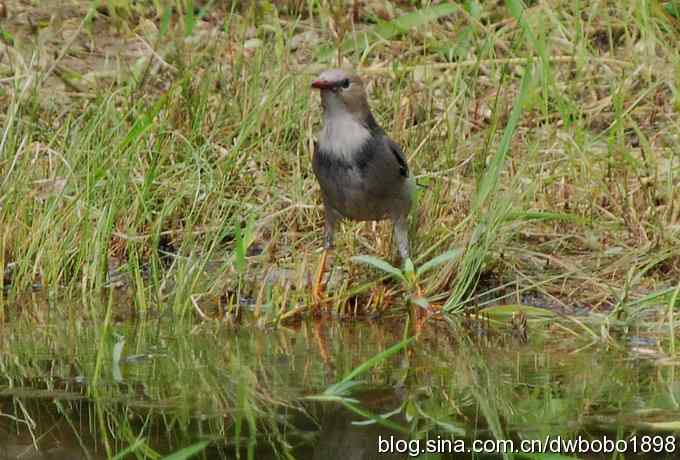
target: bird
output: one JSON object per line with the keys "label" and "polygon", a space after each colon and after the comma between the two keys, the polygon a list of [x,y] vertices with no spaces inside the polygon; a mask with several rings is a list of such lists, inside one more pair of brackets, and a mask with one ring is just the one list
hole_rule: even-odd
{"label": "bird", "polygon": [[333,249],[334,232],[338,221],[344,218],[356,221],[372,221],[388,219],[393,223],[397,248],[403,263],[409,258],[408,216],[412,206],[414,185],[404,153],[400,145],[390,138],[376,120],[370,109],[363,80],[356,74],[345,69],[331,69],[323,71],[310,85],[320,91],[322,109],[323,125],[314,146],[312,168],[320,187],[325,217],[323,251],[312,292],[314,300],[319,304],[323,293],[323,279],[328,252]]}

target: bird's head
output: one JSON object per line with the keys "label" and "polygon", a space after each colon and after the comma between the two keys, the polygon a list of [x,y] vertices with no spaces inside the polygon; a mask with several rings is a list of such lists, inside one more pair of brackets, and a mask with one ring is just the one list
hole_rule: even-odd
{"label": "bird's head", "polygon": [[362,80],[356,75],[341,69],[330,69],[321,73],[317,79],[312,82],[311,86],[320,90],[321,94],[323,108],[326,116],[332,116],[340,113],[347,112],[359,119],[363,120],[370,116],[370,111],[367,100],[364,86]]}

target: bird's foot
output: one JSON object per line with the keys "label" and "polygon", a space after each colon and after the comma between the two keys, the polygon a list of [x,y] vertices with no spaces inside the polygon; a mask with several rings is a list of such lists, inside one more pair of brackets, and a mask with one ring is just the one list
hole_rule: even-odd
{"label": "bird's foot", "polygon": [[326,300],[325,293],[325,286],[323,283],[319,283],[315,282],[312,289],[312,300],[314,308],[318,308],[322,307]]}
{"label": "bird's foot", "polygon": [[419,298],[425,298],[423,291],[419,284],[417,279],[414,280],[414,285],[416,296]]}
{"label": "bird's foot", "polygon": [[431,318],[441,313],[442,311],[442,305],[430,302],[424,294],[422,289],[416,281],[414,288],[414,292],[410,298],[412,307],[411,311],[416,333],[419,333],[422,329],[423,325]]}

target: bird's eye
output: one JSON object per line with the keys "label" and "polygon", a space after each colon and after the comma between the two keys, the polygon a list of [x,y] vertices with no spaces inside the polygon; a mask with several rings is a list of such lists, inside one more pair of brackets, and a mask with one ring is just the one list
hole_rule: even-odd
{"label": "bird's eye", "polygon": [[350,84],[350,82],[349,78],[345,78],[341,83],[342,88],[346,89],[349,88]]}

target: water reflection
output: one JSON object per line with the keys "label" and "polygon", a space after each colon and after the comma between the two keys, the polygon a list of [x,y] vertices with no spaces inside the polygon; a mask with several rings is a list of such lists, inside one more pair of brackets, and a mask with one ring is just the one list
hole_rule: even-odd
{"label": "water reflection", "polygon": [[[342,394],[345,402],[319,402],[306,397],[321,394],[363,363],[403,339],[408,332],[400,321],[360,322],[345,325],[335,321],[302,323],[277,329],[229,328],[219,324],[188,326],[153,321],[118,324],[105,329],[82,323],[37,327],[29,323],[16,325],[2,340],[0,391],[0,459],[51,458],[107,458],[135,444],[138,458],[171,453],[205,438],[211,441],[204,458],[311,459],[349,459],[410,458],[406,442],[430,439],[535,439],[548,435],[572,438],[578,435],[607,436],[617,439],[633,434],[677,431],[679,390],[673,366],[649,360],[626,343],[586,346],[584,339],[552,328],[547,323],[531,323],[528,344],[499,329],[469,335],[465,330],[434,322],[406,349],[378,362],[352,381],[357,384]],[[402,452],[380,452],[380,440],[401,441]],[[430,458],[472,458],[470,453],[435,456]]]}

